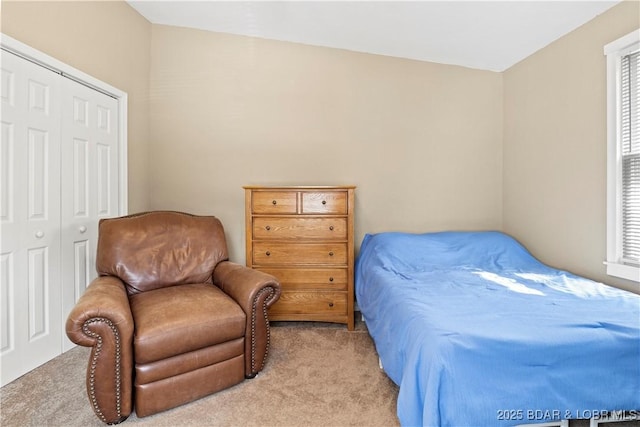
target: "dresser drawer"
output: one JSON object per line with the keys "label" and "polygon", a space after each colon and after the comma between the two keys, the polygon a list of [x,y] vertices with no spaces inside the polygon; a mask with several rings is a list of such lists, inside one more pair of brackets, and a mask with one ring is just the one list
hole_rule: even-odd
{"label": "dresser drawer", "polygon": [[290,314],[303,314],[312,315],[316,314],[347,315],[347,296],[345,292],[329,292],[283,291],[279,299],[269,310],[269,315]]}
{"label": "dresser drawer", "polygon": [[293,289],[297,290],[312,289],[343,290],[347,290],[347,268],[301,268],[297,269],[291,268],[260,268],[260,270],[276,277],[281,283],[283,290],[289,290]]}
{"label": "dresser drawer", "polygon": [[293,191],[257,191],[252,193],[252,212],[258,214],[297,214],[297,194]]}
{"label": "dresser drawer", "polygon": [[302,194],[302,207],[301,212],[304,214],[347,214],[348,199],[347,192],[340,191],[314,192],[304,191]]}
{"label": "dresser drawer", "polygon": [[277,242],[255,241],[253,247],[253,264],[258,265],[301,264],[314,264],[343,265],[347,265],[347,243],[303,243],[297,244],[281,242]]}
{"label": "dresser drawer", "polygon": [[346,240],[347,236],[347,218],[308,218],[300,217],[290,218],[268,217],[257,217],[253,219],[253,239],[314,239],[337,240]]}

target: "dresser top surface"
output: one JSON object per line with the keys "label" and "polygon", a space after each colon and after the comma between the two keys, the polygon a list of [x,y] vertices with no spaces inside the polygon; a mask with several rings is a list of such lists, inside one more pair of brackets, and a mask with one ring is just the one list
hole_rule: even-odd
{"label": "dresser top surface", "polygon": [[252,185],[243,186],[244,189],[251,190],[263,190],[261,189],[270,190],[306,190],[310,189],[315,190],[350,189],[354,189],[357,187],[354,185],[332,185],[334,186],[326,185],[289,185],[291,186],[283,185],[266,186]]}

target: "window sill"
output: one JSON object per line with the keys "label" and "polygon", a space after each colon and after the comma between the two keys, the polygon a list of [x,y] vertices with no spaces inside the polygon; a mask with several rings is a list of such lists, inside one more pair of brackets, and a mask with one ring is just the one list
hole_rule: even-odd
{"label": "window sill", "polygon": [[607,270],[608,275],[633,281],[640,284],[640,267],[637,267],[624,264],[620,264],[612,262],[606,262]]}

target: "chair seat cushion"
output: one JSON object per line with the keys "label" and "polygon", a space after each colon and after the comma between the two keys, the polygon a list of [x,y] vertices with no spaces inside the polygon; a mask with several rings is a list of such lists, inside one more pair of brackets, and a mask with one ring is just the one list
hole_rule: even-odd
{"label": "chair seat cushion", "polygon": [[136,363],[147,363],[152,362],[239,338],[244,336],[246,323],[246,314],[236,302],[214,285],[204,283],[180,285],[153,290],[131,296],[130,303],[135,325],[134,348]]}

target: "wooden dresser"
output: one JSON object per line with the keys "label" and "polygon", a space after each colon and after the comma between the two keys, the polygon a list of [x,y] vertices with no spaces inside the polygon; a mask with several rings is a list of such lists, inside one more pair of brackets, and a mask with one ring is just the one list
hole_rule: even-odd
{"label": "wooden dresser", "polygon": [[347,324],[348,330],[354,330],[354,186],[307,186],[273,187],[245,186],[246,238],[246,266],[277,276],[282,286],[282,296],[269,310],[269,320],[310,321],[321,321]]}

